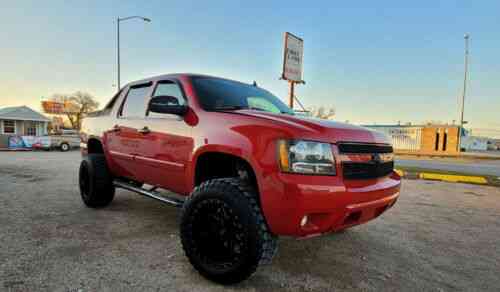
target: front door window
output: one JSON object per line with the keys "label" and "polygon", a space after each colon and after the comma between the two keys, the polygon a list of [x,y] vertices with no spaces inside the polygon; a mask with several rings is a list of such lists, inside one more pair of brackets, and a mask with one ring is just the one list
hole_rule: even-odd
{"label": "front door window", "polygon": [[24,135],[29,136],[35,136],[37,135],[36,122],[26,121],[24,124]]}

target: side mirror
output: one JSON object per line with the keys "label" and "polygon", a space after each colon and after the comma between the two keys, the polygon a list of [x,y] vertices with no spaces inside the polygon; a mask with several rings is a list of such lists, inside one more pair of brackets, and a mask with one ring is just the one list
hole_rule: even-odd
{"label": "side mirror", "polygon": [[148,110],[149,112],[169,114],[173,114],[182,116],[187,112],[188,108],[186,105],[179,105],[179,101],[178,98],[171,96],[156,96],[151,99],[148,105]]}

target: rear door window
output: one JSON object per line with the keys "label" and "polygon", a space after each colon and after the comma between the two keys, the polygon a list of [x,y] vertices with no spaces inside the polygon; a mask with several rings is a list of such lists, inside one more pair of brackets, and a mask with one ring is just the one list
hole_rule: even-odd
{"label": "rear door window", "polygon": [[151,82],[149,84],[133,87],[129,90],[122,108],[120,116],[124,118],[142,118],[145,116],[146,108],[147,96],[151,88]]}
{"label": "rear door window", "polygon": [[118,93],[117,92],[104,108],[101,112],[102,115],[108,115],[110,114],[112,110],[115,105],[115,104],[123,92],[123,89],[121,89]]}

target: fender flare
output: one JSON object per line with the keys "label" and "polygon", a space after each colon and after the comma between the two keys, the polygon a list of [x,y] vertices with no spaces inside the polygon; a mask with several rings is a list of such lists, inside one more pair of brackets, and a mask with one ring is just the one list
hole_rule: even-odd
{"label": "fender flare", "polygon": [[229,147],[226,145],[219,145],[212,144],[208,145],[204,145],[198,148],[194,151],[186,170],[186,180],[190,189],[194,189],[195,184],[195,180],[196,168],[198,160],[200,156],[206,153],[219,153],[231,155],[243,160],[251,167],[256,179],[257,183],[257,188],[260,189],[260,184],[261,176],[260,178],[261,173],[257,163],[250,154],[243,151],[239,148],[233,147]]}

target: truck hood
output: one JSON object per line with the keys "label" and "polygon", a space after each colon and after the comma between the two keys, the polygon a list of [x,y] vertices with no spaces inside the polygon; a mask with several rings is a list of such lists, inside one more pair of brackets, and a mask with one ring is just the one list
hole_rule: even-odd
{"label": "truck hood", "polygon": [[[237,113],[248,116],[265,119],[282,124],[296,134],[297,138],[310,139],[331,143],[344,142],[370,143],[383,144],[391,144],[391,140],[384,134],[367,128],[334,121],[301,116],[297,116],[256,111],[252,110],[241,110]],[[306,135],[301,138],[300,135]]]}

